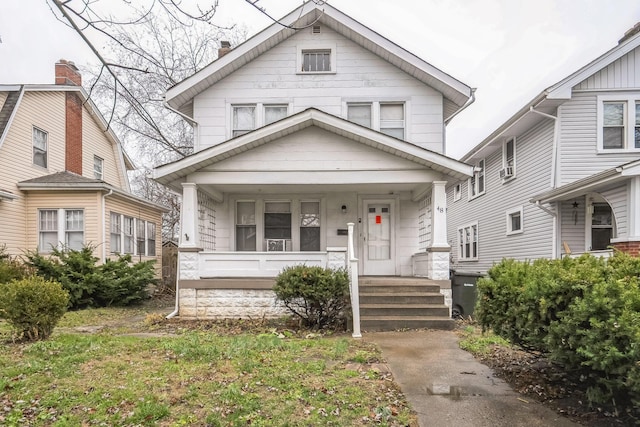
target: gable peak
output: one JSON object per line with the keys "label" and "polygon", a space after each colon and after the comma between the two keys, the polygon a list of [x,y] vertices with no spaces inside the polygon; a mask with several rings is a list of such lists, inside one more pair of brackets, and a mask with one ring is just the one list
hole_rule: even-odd
{"label": "gable peak", "polygon": [[621,44],[635,35],[639,33],[640,33],[640,22],[638,22],[631,28],[624,33],[623,37],[619,40],[618,44]]}

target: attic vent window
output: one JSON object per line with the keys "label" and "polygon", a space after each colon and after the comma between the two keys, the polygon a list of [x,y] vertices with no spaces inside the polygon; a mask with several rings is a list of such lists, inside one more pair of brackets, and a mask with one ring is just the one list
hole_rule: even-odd
{"label": "attic vent window", "polygon": [[312,34],[320,34],[321,32],[321,26],[319,25],[315,25],[313,26],[312,27]]}
{"label": "attic vent window", "polygon": [[302,50],[302,72],[331,72],[331,50],[317,49],[319,50]]}

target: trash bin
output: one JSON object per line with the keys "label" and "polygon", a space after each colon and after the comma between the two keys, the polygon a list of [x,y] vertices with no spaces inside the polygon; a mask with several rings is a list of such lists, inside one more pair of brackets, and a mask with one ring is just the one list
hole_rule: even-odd
{"label": "trash bin", "polygon": [[452,276],[452,280],[451,284],[452,288],[452,317],[457,318],[471,316],[473,315],[477,297],[477,282],[478,278],[483,277],[483,274],[475,272],[454,272]]}

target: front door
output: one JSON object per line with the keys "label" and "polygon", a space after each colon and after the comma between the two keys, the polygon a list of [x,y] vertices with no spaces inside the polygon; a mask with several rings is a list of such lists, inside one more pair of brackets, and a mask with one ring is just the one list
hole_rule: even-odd
{"label": "front door", "polygon": [[394,227],[393,222],[393,203],[365,202],[364,205],[366,222],[363,238],[364,255],[363,270],[364,275],[395,275]]}

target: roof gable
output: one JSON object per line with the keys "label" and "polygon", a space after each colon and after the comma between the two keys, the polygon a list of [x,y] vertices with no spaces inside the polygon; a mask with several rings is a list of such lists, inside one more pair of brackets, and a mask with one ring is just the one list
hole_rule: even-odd
{"label": "roof gable", "polygon": [[180,160],[160,166],[154,170],[154,179],[166,185],[170,185],[185,178],[188,175],[209,168],[218,163],[238,155],[257,148],[276,140],[281,140],[292,134],[313,126],[323,130],[399,158],[408,160],[423,167],[457,179],[463,179],[473,175],[473,167],[438,153],[417,146],[345,120],[313,108],[301,112],[218,145],[205,149]]}
{"label": "roof gable", "polygon": [[301,28],[317,23],[323,24],[390,63],[425,84],[441,92],[445,96],[446,110],[445,114],[449,115],[469,101],[472,95],[471,88],[392,42],[326,3],[320,6],[307,2],[280,20],[284,26],[275,23],[218,59],[200,71],[172,87],[166,92],[166,101],[171,107],[191,116],[193,98],[200,93],[294,34],[296,30],[287,27]]}

